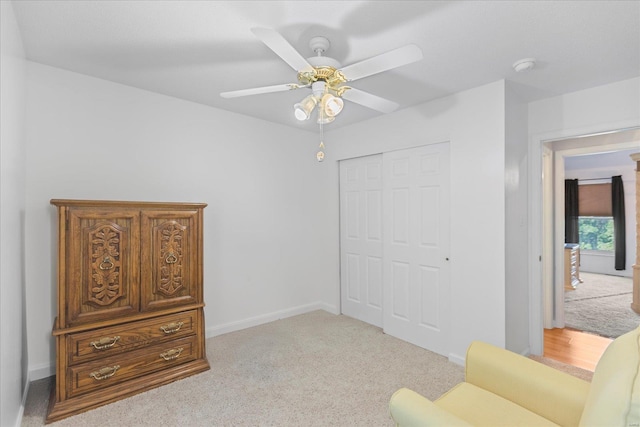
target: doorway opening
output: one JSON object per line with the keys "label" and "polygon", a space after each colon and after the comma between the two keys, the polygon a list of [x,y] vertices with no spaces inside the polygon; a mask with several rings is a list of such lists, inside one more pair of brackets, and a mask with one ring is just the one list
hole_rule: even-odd
{"label": "doorway opening", "polygon": [[[631,128],[604,133],[541,141],[542,160],[541,164],[542,180],[540,200],[542,200],[540,249],[541,258],[540,279],[542,286],[540,296],[542,320],[536,324],[532,323],[532,328],[541,328],[536,331],[532,330],[532,337],[543,337],[541,329],[562,328],[566,326],[564,273],[565,275],[564,244],[564,183],[565,177],[569,178],[565,165],[568,159],[581,157],[592,161],[605,154],[627,156],[629,168],[633,170],[634,162],[628,157],[631,152],[637,152],[640,147],[640,128]],[[626,233],[632,237],[627,239],[627,271],[631,273],[631,266],[634,262],[636,245],[635,233]],[[633,215],[628,215],[628,230],[635,230],[635,199],[627,201],[634,206]],[[635,173],[627,184],[629,188],[625,193],[632,190],[635,195]],[[538,354],[543,354],[544,342],[540,338]],[[601,167],[593,173],[610,174]],[[532,352],[536,352],[536,342],[532,339]]]}
{"label": "doorway opening", "polygon": [[[565,253],[564,319],[566,327],[610,338],[615,338],[637,327],[640,322],[640,315],[631,310],[633,279],[633,265],[636,258],[636,232],[635,223],[636,213],[635,164],[630,158],[638,149],[629,149],[577,155],[564,156],[565,178],[571,180],[580,194],[575,207],[579,206],[577,248],[580,254],[575,270],[578,280],[573,285],[565,280],[570,266],[566,261],[566,248]],[[619,176],[623,191],[621,201],[624,206],[625,221],[619,221],[621,229],[626,233],[616,235],[616,228],[612,210],[612,176]],[[621,244],[619,250],[626,249],[626,261],[623,252],[616,267],[616,245],[619,238]]]}

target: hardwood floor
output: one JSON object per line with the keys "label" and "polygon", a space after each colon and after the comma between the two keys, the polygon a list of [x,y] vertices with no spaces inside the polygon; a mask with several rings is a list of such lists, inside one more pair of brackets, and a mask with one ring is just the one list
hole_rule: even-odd
{"label": "hardwood floor", "polygon": [[597,363],[606,348],[612,340],[610,339],[566,328],[544,329],[544,357],[592,371],[594,371]]}

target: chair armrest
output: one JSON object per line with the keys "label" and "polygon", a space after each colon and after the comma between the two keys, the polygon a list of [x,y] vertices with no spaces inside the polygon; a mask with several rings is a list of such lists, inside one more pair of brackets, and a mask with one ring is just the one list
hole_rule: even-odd
{"label": "chair armrest", "polygon": [[397,426],[419,426],[423,427],[436,426],[449,426],[453,427],[462,426],[471,426],[467,422],[448,412],[414,391],[403,388],[394,393],[390,401],[389,408],[390,414]]}
{"label": "chair armrest", "polygon": [[466,381],[511,401],[560,425],[578,425],[583,411],[590,385],[588,382],[512,352],[483,342],[475,341],[470,346],[467,352],[466,363]]}

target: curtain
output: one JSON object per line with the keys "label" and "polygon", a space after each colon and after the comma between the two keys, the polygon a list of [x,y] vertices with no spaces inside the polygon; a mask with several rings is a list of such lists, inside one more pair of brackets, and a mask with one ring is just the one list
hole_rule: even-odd
{"label": "curtain", "polygon": [[578,188],[578,179],[567,179],[565,182],[565,243],[579,243],[579,236],[578,219],[579,215],[578,208],[579,195]]}
{"label": "curtain", "polygon": [[612,213],[614,225],[615,255],[615,270],[625,270],[626,260],[626,242],[625,238],[626,234],[625,225],[625,212],[624,191],[622,177],[620,176],[612,176]]}

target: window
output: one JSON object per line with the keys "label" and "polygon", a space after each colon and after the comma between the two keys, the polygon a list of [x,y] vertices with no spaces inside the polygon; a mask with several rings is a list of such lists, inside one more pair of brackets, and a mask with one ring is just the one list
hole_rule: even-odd
{"label": "window", "polygon": [[580,249],[588,251],[599,251],[612,252],[615,250],[614,239],[614,228],[613,217],[595,216],[580,216],[578,220],[579,234]]}

